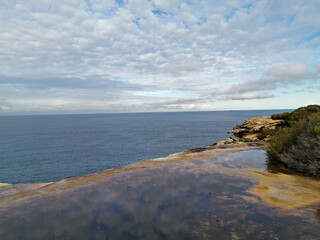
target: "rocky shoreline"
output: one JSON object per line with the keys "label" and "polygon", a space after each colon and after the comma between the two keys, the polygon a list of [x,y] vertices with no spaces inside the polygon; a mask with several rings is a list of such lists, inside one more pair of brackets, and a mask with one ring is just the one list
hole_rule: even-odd
{"label": "rocky shoreline", "polygon": [[258,117],[252,118],[244,121],[244,123],[240,125],[236,125],[233,130],[226,132],[235,136],[233,137],[231,136],[226,139],[212,144],[212,146],[217,146],[235,144],[252,143],[256,143],[265,144],[270,138],[270,133],[277,130],[285,125],[285,122],[282,120],[274,120],[269,116],[260,116]]}
{"label": "rocky shoreline", "polygon": [[227,137],[229,138],[214,143],[209,146],[190,149],[179,153],[173,154],[171,155],[182,154],[187,154],[207,151],[208,150],[219,150],[219,149],[223,150],[232,151],[237,148],[243,148],[252,147],[265,148],[268,146],[268,142],[270,138],[269,132],[276,131],[280,128],[284,127],[285,123],[283,120],[275,120],[271,119],[271,116],[260,116],[245,120],[241,125],[237,125],[231,130],[226,133],[235,135]]}

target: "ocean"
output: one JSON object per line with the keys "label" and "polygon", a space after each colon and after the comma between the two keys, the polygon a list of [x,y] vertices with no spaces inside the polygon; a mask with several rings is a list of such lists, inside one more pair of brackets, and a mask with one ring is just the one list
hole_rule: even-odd
{"label": "ocean", "polygon": [[236,125],[249,118],[283,112],[289,110],[256,110],[252,111],[227,111],[193,112],[147,113],[99,114],[21,116],[0,116],[0,183],[48,182],[97,172],[103,170],[121,166],[146,159],[164,157],[170,154],[193,148],[206,146],[228,137],[227,131],[231,130]]}

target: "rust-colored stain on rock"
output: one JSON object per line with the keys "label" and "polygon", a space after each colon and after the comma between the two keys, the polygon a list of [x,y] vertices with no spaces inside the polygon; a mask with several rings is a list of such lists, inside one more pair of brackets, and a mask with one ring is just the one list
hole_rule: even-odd
{"label": "rust-colored stain on rock", "polygon": [[286,210],[290,210],[300,208],[316,205],[320,205],[320,181],[315,179],[295,175],[291,175],[280,173],[265,173],[257,171],[243,170],[244,172],[258,181],[258,185],[249,191],[251,193],[259,197],[264,201],[269,204]]}

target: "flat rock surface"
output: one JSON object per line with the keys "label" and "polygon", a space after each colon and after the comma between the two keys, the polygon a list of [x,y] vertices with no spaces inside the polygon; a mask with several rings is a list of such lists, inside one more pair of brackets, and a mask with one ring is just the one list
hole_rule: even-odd
{"label": "flat rock surface", "polygon": [[152,159],[86,176],[68,179],[50,183],[8,185],[0,187],[0,239],[256,239],[319,239],[320,233],[320,181],[303,177],[274,172],[269,172],[265,157],[265,151],[260,147],[246,147],[227,149],[213,149],[201,148],[171,155],[166,158]]}

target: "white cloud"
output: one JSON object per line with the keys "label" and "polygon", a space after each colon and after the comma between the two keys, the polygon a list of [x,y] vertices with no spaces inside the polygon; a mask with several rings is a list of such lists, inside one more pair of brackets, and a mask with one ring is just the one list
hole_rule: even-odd
{"label": "white cloud", "polygon": [[243,94],[232,94],[228,96],[229,99],[234,100],[245,100],[260,99],[271,98],[276,97],[272,94],[262,93],[245,93]]}
{"label": "white cloud", "polygon": [[229,94],[250,92],[255,91],[276,89],[276,88],[292,84],[298,84],[305,80],[319,80],[320,69],[314,70],[308,70],[305,64],[299,63],[297,64],[289,65],[284,67],[271,69],[265,72],[263,76],[256,80],[245,81],[245,82],[238,84],[228,85],[220,88],[215,91],[215,94]]}
{"label": "white cloud", "polygon": [[[44,102],[43,91],[49,90],[54,93],[56,99],[65,99],[71,88],[77,93],[78,88],[87,89],[87,93],[70,100],[73,107],[90,101],[90,94],[100,96],[99,90],[118,93],[121,97],[124,91],[117,86],[110,84],[110,80],[134,86],[143,86],[144,90],[156,92],[160,89],[179,90],[183,92],[179,98],[184,99],[199,99],[212,94],[225,95],[240,94],[253,93],[258,98],[262,91],[269,90],[271,95],[277,95],[274,91],[283,86],[289,87],[299,84],[305,85],[312,80],[318,89],[319,69],[314,70],[314,65],[318,63],[320,42],[319,37],[320,22],[316,21],[320,7],[319,1],[271,1],[267,0],[255,1],[210,1],[194,0],[190,1],[176,0],[169,1],[157,0],[130,0],[121,2],[94,0],[84,1],[68,0],[63,3],[51,0],[37,1],[1,1],[0,18],[0,77],[13,82],[0,83],[1,94],[12,103],[9,108],[14,109],[14,100],[33,96],[35,101]],[[158,98],[139,98],[135,91],[142,91],[133,87],[126,91],[138,109],[163,99],[159,91]],[[105,105],[126,109],[132,104],[121,98],[116,101],[97,99],[90,106],[96,104],[97,108]],[[68,109],[72,106],[65,102],[60,107]],[[59,87],[53,88],[53,79],[56,79]],[[204,104],[212,106],[210,96]],[[47,101],[49,109],[54,105],[52,101]],[[236,99],[230,96],[225,99]],[[19,108],[23,110],[23,102]],[[20,83],[23,78],[25,85]],[[94,92],[92,86],[97,86]],[[193,107],[201,108],[199,104]],[[40,84],[43,92],[39,91]],[[153,89],[146,87],[152,85]],[[98,82],[96,76],[100,76]]]}
{"label": "white cloud", "polygon": [[115,2],[114,0],[110,0],[104,1],[106,0],[90,0],[90,3],[92,7],[95,11],[105,11],[109,10],[113,7],[115,6]]}
{"label": "white cloud", "polygon": [[153,2],[155,3],[156,7],[160,9],[161,11],[168,12],[176,12],[177,9],[182,2],[181,0],[173,0],[169,1],[165,0],[154,0]]}
{"label": "white cloud", "polygon": [[1,105],[0,108],[0,110],[5,111],[9,110],[11,108],[5,105]]}

